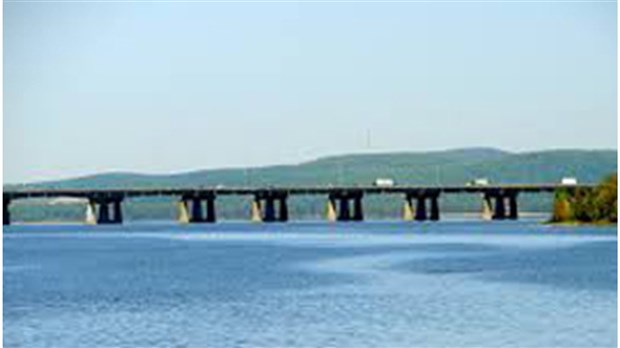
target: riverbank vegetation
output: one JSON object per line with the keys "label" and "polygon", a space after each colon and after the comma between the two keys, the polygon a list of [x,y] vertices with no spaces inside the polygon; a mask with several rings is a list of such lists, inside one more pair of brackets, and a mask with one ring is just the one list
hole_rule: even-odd
{"label": "riverbank vegetation", "polygon": [[553,214],[551,222],[556,223],[617,223],[617,173],[608,176],[598,185],[594,188],[572,190],[568,188],[558,191],[555,196]]}

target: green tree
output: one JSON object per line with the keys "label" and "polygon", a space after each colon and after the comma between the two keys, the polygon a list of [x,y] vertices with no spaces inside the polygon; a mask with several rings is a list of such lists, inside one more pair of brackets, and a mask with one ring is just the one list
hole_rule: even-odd
{"label": "green tree", "polygon": [[594,200],[596,206],[599,219],[617,223],[617,174],[615,173],[605,178],[603,182],[596,189]]}
{"label": "green tree", "polygon": [[569,192],[565,190],[560,190],[556,192],[555,197],[553,209],[552,221],[556,222],[569,221],[573,220],[573,214],[571,210],[571,203],[570,201],[571,197]]}
{"label": "green tree", "polygon": [[615,173],[608,176],[595,188],[579,188],[572,192],[565,190],[560,190],[556,193],[552,221],[557,222],[575,221],[588,223],[593,222],[617,222],[617,174]]}

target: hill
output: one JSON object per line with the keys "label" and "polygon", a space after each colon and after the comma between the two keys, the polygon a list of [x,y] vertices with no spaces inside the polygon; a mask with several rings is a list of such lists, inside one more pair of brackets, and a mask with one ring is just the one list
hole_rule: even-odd
{"label": "hill", "polygon": [[432,152],[368,154],[333,156],[293,165],[251,168],[205,170],[175,174],[149,175],[133,173],[106,173],[65,180],[29,184],[25,186],[68,188],[111,188],[164,186],[169,187],[190,187],[220,185],[238,186],[281,185],[368,184],[378,177],[389,177],[402,184],[461,184],[474,178],[485,177],[496,183],[537,182],[556,182],[565,176],[574,176],[583,182],[596,182],[609,173],[616,171],[617,163],[616,150],[557,150],[521,153],[512,153],[494,149],[474,148]]}

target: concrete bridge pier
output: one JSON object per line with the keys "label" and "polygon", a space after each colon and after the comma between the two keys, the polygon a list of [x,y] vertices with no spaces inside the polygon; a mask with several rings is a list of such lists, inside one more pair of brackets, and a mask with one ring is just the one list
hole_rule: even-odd
{"label": "concrete bridge pier", "polygon": [[112,223],[119,223],[119,224],[123,222],[123,216],[121,202],[120,200],[116,200],[112,202],[113,208],[113,216]]}
{"label": "concrete bridge pier", "polygon": [[91,224],[120,224],[123,222],[122,205],[122,198],[109,198],[99,198],[89,199],[86,214],[86,223]]}
{"label": "concrete bridge pier", "polygon": [[493,220],[504,220],[506,217],[506,212],[505,201],[504,196],[500,194],[500,195],[496,196],[495,199],[495,207],[493,216]]}
{"label": "concrete bridge pier", "polygon": [[327,210],[327,217],[329,221],[363,221],[364,217],[362,200],[363,196],[363,192],[337,192],[329,195]]}
{"label": "concrete bridge pier", "polygon": [[[121,203],[122,199],[112,199],[108,204],[109,223],[114,224],[122,224],[123,220],[122,208]],[[110,207],[111,209],[111,215],[110,212]]]}
{"label": "concrete bridge pier", "polygon": [[[494,208],[492,214],[492,220],[500,220],[509,219],[514,220],[518,219],[518,206],[517,199],[518,191],[514,190],[510,190],[508,191],[503,191],[495,193],[489,193],[485,194],[485,203],[490,202],[492,197],[495,201]],[[484,217],[484,210],[483,212],[483,219]]]}
{"label": "concrete bridge pier", "polygon": [[427,219],[426,202],[426,198],[425,196],[421,196],[417,198],[417,201],[415,213],[415,218],[413,218],[417,221],[424,221]]}
{"label": "concrete bridge pier", "polygon": [[412,199],[413,198],[408,195],[406,195],[403,205],[402,218],[405,221],[412,221],[414,217],[414,211],[415,211],[414,207],[412,203]]}
{"label": "concrete bridge pier", "polygon": [[[287,202],[288,193],[284,192],[263,192],[255,195],[252,204],[252,221],[261,222],[286,222],[289,218],[289,214]],[[278,209],[276,209],[276,201],[278,205]]]}
{"label": "concrete bridge pier", "polygon": [[518,219],[518,208],[517,199],[518,191],[514,191],[487,192],[483,194],[482,211],[482,219],[487,220],[499,220],[510,219],[514,220]]}
{"label": "concrete bridge pier", "polygon": [[337,220],[336,203],[334,198],[330,196],[327,202],[326,213],[327,220],[332,222]]}
{"label": "concrete bridge pier", "polygon": [[178,221],[181,223],[189,223],[190,221],[190,216],[188,206],[188,202],[186,199],[182,198],[177,202],[177,209]]}
{"label": "concrete bridge pier", "polygon": [[216,222],[215,194],[202,194],[204,195],[190,196],[185,196],[181,198],[177,204],[178,210],[178,220],[182,223],[211,223]]}
{"label": "concrete bridge pier", "polygon": [[265,222],[276,222],[276,218],[275,199],[271,197],[269,197],[265,199],[265,208],[263,220]]}
{"label": "concrete bridge pier", "polygon": [[204,222],[203,212],[201,199],[197,197],[195,197],[191,199],[191,207],[192,207],[190,219],[190,223],[199,223]]}
{"label": "concrete bridge pier", "polygon": [[217,221],[216,217],[215,200],[215,196],[207,198],[206,201],[206,216],[205,221],[208,223],[213,223]]}
{"label": "concrete bridge pier", "polygon": [[256,222],[262,222],[261,206],[261,202],[259,198],[256,197],[252,200],[251,205],[251,221]]}
{"label": "concrete bridge pier", "polygon": [[509,219],[514,220],[518,219],[518,209],[517,196],[517,192],[512,192],[508,194],[508,200],[509,212],[508,217]]}
{"label": "concrete bridge pier", "polygon": [[364,219],[363,209],[362,202],[362,198],[361,194],[353,198],[354,205],[353,214],[353,220],[356,221],[363,221]]}
{"label": "concrete bridge pier", "polygon": [[10,200],[8,199],[4,199],[3,204],[3,225],[10,225],[10,210],[9,208],[10,204]]}
{"label": "concrete bridge pier", "polygon": [[347,198],[340,198],[339,203],[338,217],[337,220],[340,221],[348,221],[351,219],[349,205],[349,199]]}
{"label": "concrete bridge pier", "polygon": [[483,220],[492,220],[493,216],[493,214],[492,199],[490,195],[486,193],[482,195],[482,209],[481,216]]}
{"label": "concrete bridge pier", "polygon": [[289,216],[288,206],[286,198],[280,196],[279,201],[279,220],[280,222],[284,222],[288,221],[289,217]]}
{"label": "concrete bridge pier", "polygon": [[434,195],[430,197],[431,204],[430,219],[432,221],[438,221],[440,218],[440,211],[438,201],[438,195]]}
{"label": "concrete bridge pier", "polygon": [[[427,221],[425,220],[438,221],[440,218],[440,210],[438,198],[440,194],[439,190],[429,189],[430,190],[408,192],[406,196],[405,203],[403,210],[403,220]],[[413,207],[413,200],[415,200],[415,210]]]}
{"label": "concrete bridge pier", "polygon": [[94,225],[97,224],[97,207],[95,202],[91,200],[90,199],[87,203],[86,208],[86,216],[85,220],[86,224],[90,224]]}
{"label": "concrete bridge pier", "polygon": [[109,206],[108,202],[103,202],[99,203],[97,220],[97,224],[106,224],[111,223],[111,221],[109,211]]}

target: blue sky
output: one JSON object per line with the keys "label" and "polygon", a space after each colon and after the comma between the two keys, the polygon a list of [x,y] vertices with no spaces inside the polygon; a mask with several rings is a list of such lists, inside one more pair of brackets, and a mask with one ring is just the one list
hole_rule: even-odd
{"label": "blue sky", "polygon": [[294,163],[326,155],[355,152],[418,151],[486,145],[516,151],[558,148],[616,148],[616,4],[607,2],[553,3],[478,2],[408,3],[63,3],[4,2],[4,181],[13,182],[53,179],[106,171],[161,173],[207,168]]}

